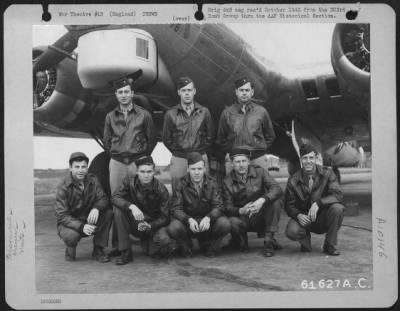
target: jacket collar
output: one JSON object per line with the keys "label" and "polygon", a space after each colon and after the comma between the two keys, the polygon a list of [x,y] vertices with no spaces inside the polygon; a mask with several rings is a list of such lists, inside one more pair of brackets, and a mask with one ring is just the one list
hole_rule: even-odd
{"label": "jacket collar", "polygon": [[[128,113],[132,112],[135,113],[137,112],[137,108],[136,104],[132,101],[132,106],[130,110],[128,110]],[[116,108],[115,107],[114,111],[116,115],[118,113],[123,114],[123,112],[120,108],[120,104],[118,104]]]}
{"label": "jacket collar", "polygon": [[[78,187],[78,182],[75,180],[73,178],[70,172],[66,177],[65,180],[65,184],[68,188],[71,184],[77,185]],[[83,180],[84,184],[85,185],[86,185],[88,181],[88,173],[85,177],[84,182]]]}
{"label": "jacket collar", "polygon": [[136,189],[151,189],[151,190],[155,188],[156,186],[156,180],[153,176],[153,178],[149,186],[144,186],[141,184],[137,175],[135,175],[134,178],[134,185]]}
{"label": "jacket collar", "polygon": [[[243,113],[241,109],[241,108],[243,104],[241,104],[237,101],[236,100],[234,104],[235,110],[239,113]],[[253,110],[255,104],[254,103],[251,99],[249,104],[247,104],[247,106],[249,111]]]}

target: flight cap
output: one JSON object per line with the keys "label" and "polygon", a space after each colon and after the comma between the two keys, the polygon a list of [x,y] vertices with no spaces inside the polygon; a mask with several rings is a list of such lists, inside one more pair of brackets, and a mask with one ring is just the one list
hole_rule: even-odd
{"label": "flight cap", "polygon": [[75,152],[71,154],[69,160],[69,164],[71,165],[73,161],[78,160],[87,160],[85,161],[89,162],[89,158],[82,152]]}
{"label": "flight cap", "polygon": [[150,156],[144,156],[142,157],[141,157],[135,161],[135,164],[138,168],[141,165],[153,165],[153,166],[155,165],[152,157]]}
{"label": "flight cap", "polygon": [[236,156],[241,155],[243,155],[250,159],[250,151],[248,149],[242,148],[233,148],[230,154],[230,156],[232,159]]}
{"label": "flight cap", "polygon": [[178,90],[188,85],[188,84],[192,83],[194,84],[193,80],[190,78],[186,76],[178,78],[176,83],[177,89]]}
{"label": "flight cap", "polygon": [[239,88],[244,85],[248,83],[250,83],[252,87],[253,86],[252,81],[245,77],[243,77],[241,78],[234,81],[234,82],[236,89]]}
{"label": "flight cap", "polygon": [[128,85],[130,85],[132,89],[134,83],[139,79],[143,72],[140,68],[139,70],[133,73],[108,82],[112,87],[115,92],[117,90]]}
{"label": "flight cap", "polygon": [[300,148],[300,155],[301,157],[312,152],[315,152],[313,153],[317,154],[317,152],[315,148],[310,144],[303,144]]}
{"label": "flight cap", "polygon": [[187,156],[188,165],[191,165],[199,162],[202,161],[204,162],[204,160],[201,154],[197,152],[189,152]]}

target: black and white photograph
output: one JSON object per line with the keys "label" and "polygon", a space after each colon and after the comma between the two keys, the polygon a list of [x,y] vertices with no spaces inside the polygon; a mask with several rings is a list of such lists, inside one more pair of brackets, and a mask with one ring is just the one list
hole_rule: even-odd
{"label": "black and white photograph", "polygon": [[[382,159],[382,149],[390,146],[377,144],[375,133],[387,126],[386,135],[395,135],[395,124],[383,122],[374,109],[378,105],[374,82],[383,77],[373,71],[375,61],[382,61],[382,56],[375,51],[372,36],[374,23],[366,18],[359,22],[291,21],[290,16],[302,18],[301,13],[287,6],[285,11],[262,5],[234,8],[218,6],[204,8],[204,21],[174,16],[170,23],[72,23],[31,23],[31,67],[26,69],[26,81],[31,80],[32,91],[29,123],[20,126],[33,127],[25,140],[31,147],[29,163],[32,176],[30,222],[20,217],[18,204],[6,210],[6,262],[17,261],[20,254],[29,258],[34,296],[38,294],[41,307],[63,308],[67,296],[78,297],[79,302],[67,306],[85,308],[100,307],[85,299],[86,295],[102,295],[107,301],[104,307],[122,307],[113,297],[122,294],[128,308],[161,307],[158,297],[169,306],[190,307],[191,303],[174,300],[214,298],[217,302],[198,305],[224,307],[224,297],[229,297],[228,307],[246,306],[271,307],[259,294],[278,296],[281,302],[277,307],[290,307],[294,304],[278,295],[284,292],[303,301],[303,295],[313,293],[319,302],[302,301],[303,306],[323,306],[323,297],[351,297],[352,293],[366,296],[380,289],[377,273],[386,259],[392,265],[394,259],[387,244],[397,242],[396,236],[386,237],[397,229],[386,216],[380,216],[383,205],[376,202],[389,190],[374,188],[379,182],[393,153]],[[246,13],[270,16],[287,14],[285,22],[246,22]],[[396,204],[388,193],[385,213],[396,217]],[[69,7],[57,13],[85,17],[84,10]],[[208,22],[207,18],[237,16],[238,22]],[[140,294],[152,294],[146,304],[130,304],[130,297],[146,297]],[[137,14],[132,4],[132,10],[114,11],[126,19]],[[106,13],[100,9],[91,11],[91,20]],[[395,175],[387,175],[390,190],[395,187]],[[313,15],[312,10],[302,9],[303,14]],[[250,303],[253,293],[258,304]]]}

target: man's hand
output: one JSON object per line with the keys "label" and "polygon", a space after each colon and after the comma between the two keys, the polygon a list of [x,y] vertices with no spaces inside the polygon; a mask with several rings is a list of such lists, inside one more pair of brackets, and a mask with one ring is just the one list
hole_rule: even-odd
{"label": "man's hand", "polygon": [[91,225],[95,225],[97,223],[99,214],[99,210],[97,208],[93,208],[90,212],[87,218],[87,223]]}
{"label": "man's hand", "polygon": [[136,205],[133,204],[129,206],[130,209],[136,221],[143,221],[144,219],[144,214],[142,212]]}
{"label": "man's hand", "polygon": [[251,202],[248,203],[242,207],[240,208],[239,209],[239,215],[245,215],[249,213],[250,211],[249,206],[253,203]]}
{"label": "man's hand", "polygon": [[207,215],[206,217],[204,217],[201,221],[199,225],[199,228],[201,232],[206,231],[210,228],[210,219]]}
{"label": "man's hand", "polygon": [[265,198],[260,198],[250,204],[249,209],[249,218],[254,214],[258,213],[264,204],[266,200]]}
{"label": "man's hand", "polygon": [[96,228],[96,226],[94,225],[89,224],[85,224],[83,228],[83,232],[88,236],[92,235],[94,232]]}
{"label": "man's hand", "polygon": [[189,222],[190,229],[191,231],[196,233],[200,232],[199,230],[199,226],[196,220],[192,218],[189,218],[188,222]]}
{"label": "man's hand", "polygon": [[309,218],[310,216],[311,222],[315,222],[316,218],[317,220],[317,215],[319,208],[318,204],[315,202],[314,202],[311,207],[308,213]]}
{"label": "man's hand", "polygon": [[141,221],[138,225],[138,230],[142,232],[145,231],[149,231],[151,229],[151,225],[148,222],[144,221],[142,223]]}
{"label": "man's hand", "polygon": [[308,215],[302,214],[298,214],[297,218],[301,226],[306,227],[311,224],[311,220]]}

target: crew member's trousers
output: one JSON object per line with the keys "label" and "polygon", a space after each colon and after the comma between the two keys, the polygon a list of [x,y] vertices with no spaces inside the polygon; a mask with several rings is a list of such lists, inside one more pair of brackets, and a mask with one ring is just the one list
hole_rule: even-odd
{"label": "crew member's trousers", "polygon": [[[110,188],[111,196],[122,183],[123,179],[127,177],[127,176],[131,176],[135,174],[137,170],[137,168],[134,162],[127,164],[118,161],[111,158],[109,164],[110,184]],[[117,249],[118,233],[114,224],[112,227],[112,247]],[[114,214],[117,208],[113,207]]]}
{"label": "crew member's trousers", "polygon": [[[167,227],[165,226],[158,229],[154,232],[153,230],[147,231],[139,231],[138,228],[140,221],[135,220],[132,213],[129,211],[125,211],[115,207],[114,214],[114,221],[118,235],[118,250],[121,251],[131,248],[131,243],[129,237],[130,233],[131,234],[140,239],[142,244],[142,248],[146,254],[151,256],[161,251],[162,252],[167,250],[170,245],[172,241],[167,232]],[[153,220],[145,215],[145,219],[148,223]]]}
{"label": "crew member's trousers", "polygon": [[[201,250],[205,251],[211,246],[215,252],[220,250],[220,243],[225,235],[227,235],[230,231],[230,225],[229,221],[225,216],[221,216],[212,224],[210,224],[210,229],[204,232],[195,233],[190,230],[189,224],[183,224],[180,220],[176,219],[172,220],[168,227],[168,232],[171,238],[176,240],[180,247],[185,250],[192,248],[192,238],[197,238]],[[193,218],[200,224],[201,218]]]}
{"label": "crew member's trousers", "polygon": [[291,219],[289,221],[286,230],[286,234],[289,239],[300,242],[301,244],[310,245],[310,232],[319,234],[326,233],[325,239],[330,245],[335,247],[337,244],[337,235],[340,228],[343,220],[343,216],[344,206],[339,203],[334,203],[328,207],[320,208],[318,212],[316,221],[310,225],[306,227],[301,226],[297,220]]}
{"label": "crew member's trousers", "polygon": [[240,215],[240,217],[229,217],[231,228],[232,241],[237,241],[245,236],[247,232],[257,232],[259,237],[264,237],[266,233],[272,233],[278,231],[278,225],[280,217],[282,206],[282,202],[280,199],[264,204],[258,213],[252,214],[250,218],[249,215]]}
{"label": "crew member's trousers", "polygon": [[[113,212],[111,209],[107,209],[99,214],[99,217],[97,222],[93,240],[94,245],[102,247],[106,247],[108,245],[109,233],[112,222],[113,216]],[[60,237],[68,247],[75,247],[82,237],[89,237],[85,234],[70,228],[66,227],[60,223],[57,227],[58,231],[58,234]]]}

